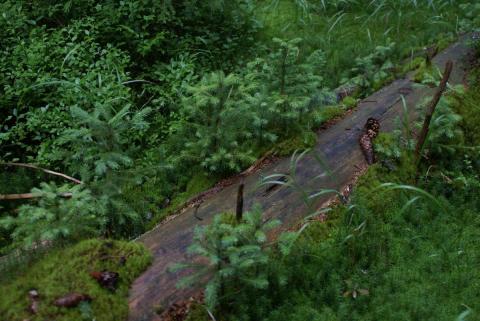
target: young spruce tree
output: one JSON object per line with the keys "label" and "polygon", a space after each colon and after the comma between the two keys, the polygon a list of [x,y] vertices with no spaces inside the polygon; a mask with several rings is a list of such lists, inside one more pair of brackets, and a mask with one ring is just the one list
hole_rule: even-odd
{"label": "young spruce tree", "polygon": [[254,112],[248,104],[252,90],[252,86],[243,82],[241,78],[233,74],[225,75],[220,71],[204,76],[199,83],[190,87],[188,96],[184,97],[182,105],[183,117],[179,123],[177,134],[173,138],[184,141],[183,148],[177,161],[185,161],[192,164],[199,164],[207,171],[218,174],[224,174],[237,171],[254,160],[252,148],[248,141],[253,135],[249,128],[254,118]]}

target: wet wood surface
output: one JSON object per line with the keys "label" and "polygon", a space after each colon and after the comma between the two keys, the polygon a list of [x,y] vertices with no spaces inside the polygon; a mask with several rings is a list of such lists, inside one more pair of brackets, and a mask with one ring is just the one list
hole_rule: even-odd
{"label": "wet wood surface", "polygon": [[[305,189],[316,190],[327,188],[340,190],[351,181],[359,167],[365,166],[365,161],[357,141],[369,116],[379,119],[381,124],[381,132],[394,130],[396,121],[403,113],[402,95],[405,99],[410,119],[415,118],[415,107],[424,99],[433,93],[433,89],[413,83],[411,73],[405,79],[399,79],[360,102],[357,109],[333,126],[318,132],[318,141],[313,151],[322,157],[332,174],[324,176],[325,170],[312,155],[305,156],[297,166],[297,179]],[[205,200],[198,209],[194,217],[194,207],[175,218],[157,227],[138,239],[153,253],[154,259],[153,264],[134,283],[131,289],[129,300],[130,313],[129,321],[160,320],[155,310],[158,306],[167,307],[177,300],[187,298],[196,292],[197,288],[177,289],[176,284],[183,273],[171,273],[166,270],[172,264],[186,260],[186,249],[190,245],[195,227],[209,223],[216,214],[228,211],[234,213],[239,181]],[[260,171],[244,178],[244,209],[248,210],[255,203],[261,204],[264,211],[265,218],[274,217],[281,220],[283,228],[288,228],[300,222],[307,212],[306,208],[298,192],[284,187],[278,187],[266,194],[266,186],[259,187],[259,182],[263,177],[277,173],[288,173],[290,166],[290,158],[280,160]],[[434,63],[442,70],[447,60],[451,59],[455,64],[450,80],[450,84],[461,84],[464,78],[463,61],[469,50],[466,44],[467,35],[462,40],[448,48],[434,58]],[[318,204],[325,202],[332,195],[328,195],[318,200]],[[321,178],[312,180],[320,174]]]}

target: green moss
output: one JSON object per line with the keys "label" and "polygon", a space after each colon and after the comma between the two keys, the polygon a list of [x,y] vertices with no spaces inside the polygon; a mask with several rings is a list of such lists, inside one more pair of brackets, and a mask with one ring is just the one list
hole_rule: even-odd
{"label": "green moss", "polygon": [[304,150],[313,147],[317,141],[317,137],[315,133],[310,131],[306,131],[301,134],[294,137],[290,139],[285,140],[281,142],[274,147],[274,152],[279,156],[289,156],[293,154],[297,150]]}
{"label": "green moss", "polygon": [[395,80],[395,75],[392,74],[392,75],[374,82],[372,86],[373,91],[377,91],[389,84]]}
{"label": "green moss", "polygon": [[158,207],[158,206],[152,219],[147,226],[147,230],[154,227],[166,217],[177,211],[190,199],[196,195],[210,188],[217,182],[217,178],[214,176],[209,176],[201,171],[193,176],[187,184],[186,189],[184,192],[176,194],[172,199],[167,207],[163,208]]}
{"label": "green moss", "polygon": [[203,305],[197,304],[193,304],[189,313],[185,321],[209,321],[211,320],[208,314],[206,309]]}
{"label": "green moss", "polygon": [[[24,272],[0,286],[0,313],[5,320],[13,321],[20,320],[51,320],[62,321],[83,320],[81,308],[60,308],[51,304],[55,299],[71,292],[87,294],[93,298],[90,305],[83,306],[83,314],[88,314],[88,320],[107,321],[126,320],[128,313],[128,305],[127,300],[129,287],[133,280],[151,263],[151,257],[147,250],[139,243],[103,240],[88,240],[68,248],[54,250],[32,265]],[[88,272],[105,270],[119,272],[120,278],[117,290],[112,292],[101,287],[89,274]],[[28,290],[36,289],[40,296],[39,312],[35,316],[26,311],[29,305]],[[120,261],[125,256],[125,262]]]}
{"label": "green moss", "polygon": [[344,214],[346,208],[342,205],[337,205],[332,208],[327,214],[327,221],[314,221],[310,223],[297,242],[322,242],[332,237],[332,233],[338,226]]}
{"label": "green moss", "polygon": [[439,51],[442,51],[447,48],[453,43],[456,41],[456,38],[454,34],[452,33],[447,33],[440,35],[436,43],[437,46]]}
{"label": "green moss", "polygon": [[415,58],[410,60],[405,64],[401,67],[401,73],[404,74],[405,74],[411,71],[416,70],[425,65],[426,63],[426,59],[423,57],[417,57]]}
{"label": "green moss", "polygon": [[348,110],[353,108],[357,106],[358,100],[353,97],[349,96],[348,96],[344,98],[341,103],[345,108],[346,109]]}
{"label": "green moss", "polygon": [[192,177],[192,178],[187,185],[185,194],[192,196],[205,190],[209,188],[215,184],[216,180],[214,176],[205,174],[206,173],[200,172]]}
{"label": "green moss", "polygon": [[237,222],[235,214],[228,212],[220,214],[221,216],[221,221],[222,223],[234,226],[237,225]]}
{"label": "green moss", "polygon": [[[344,115],[346,108],[347,104],[349,105],[353,103],[354,98],[347,99],[351,97],[348,97],[343,100],[346,100],[346,104],[339,105],[327,106],[322,107],[318,110],[313,113],[311,117],[313,120],[312,128],[315,129],[319,128],[327,122],[337,117]],[[356,100],[355,103],[356,105]]]}

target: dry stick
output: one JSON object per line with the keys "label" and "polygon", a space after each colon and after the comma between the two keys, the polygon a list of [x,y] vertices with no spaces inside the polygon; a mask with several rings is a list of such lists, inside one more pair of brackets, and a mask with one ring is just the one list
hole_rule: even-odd
{"label": "dry stick", "polygon": [[[30,199],[42,197],[41,196],[40,194],[28,193],[24,193],[22,194],[0,194],[0,200],[15,200]],[[63,193],[61,193],[57,194],[58,197],[67,199],[71,198],[74,194],[67,192]]]}
{"label": "dry stick", "polygon": [[83,184],[83,182],[70,176],[57,172],[42,168],[39,167],[35,165],[22,163],[0,163],[0,165],[7,166],[12,166],[28,168],[33,169],[40,170],[48,174],[61,177],[65,179],[73,182],[77,184]]}
{"label": "dry stick", "polygon": [[446,64],[444,74],[443,72],[443,77],[441,81],[437,91],[434,96],[427,108],[424,123],[418,139],[415,151],[415,164],[418,164],[420,159],[420,155],[426,140],[428,134],[429,128],[430,123],[436,107],[446,89],[448,80],[450,76],[453,67],[453,63],[450,59]]}
{"label": "dry stick", "polygon": [[242,181],[238,188],[237,196],[236,213],[236,221],[239,222],[242,220],[243,214],[243,198],[244,182]]}
{"label": "dry stick", "polygon": [[8,194],[4,195],[0,194],[0,200],[15,200],[26,199],[30,199],[38,197],[36,194],[30,193],[26,193],[24,194]]}
{"label": "dry stick", "polygon": [[[4,166],[21,167],[33,169],[40,170],[48,174],[61,177],[65,179],[73,182],[77,184],[83,184],[83,182],[67,175],[39,167],[31,164],[19,163],[0,163],[0,165]],[[14,200],[31,199],[40,197],[40,195],[31,193],[25,193],[21,194],[5,194],[7,195],[0,194],[0,200]],[[68,198],[72,197],[72,193],[63,193],[59,195],[59,197]]]}

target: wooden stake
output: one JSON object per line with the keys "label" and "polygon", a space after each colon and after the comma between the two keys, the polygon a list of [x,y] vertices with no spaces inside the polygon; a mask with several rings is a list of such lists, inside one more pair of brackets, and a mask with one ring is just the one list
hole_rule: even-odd
{"label": "wooden stake", "polygon": [[418,139],[415,151],[415,164],[419,163],[421,152],[425,143],[429,130],[429,126],[436,107],[446,89],[449,78],[453,68],[453,63],[450,59],[446,64],[442,79],[436,93],[427,108],[424,123]]}
{"label": "wooden stake", "polygon": [[236,221],[239,222],[242,220],[243,216],[243,196],[244,186],[244,182],[242,181],[238,188],[237,196],[236,213]]}

